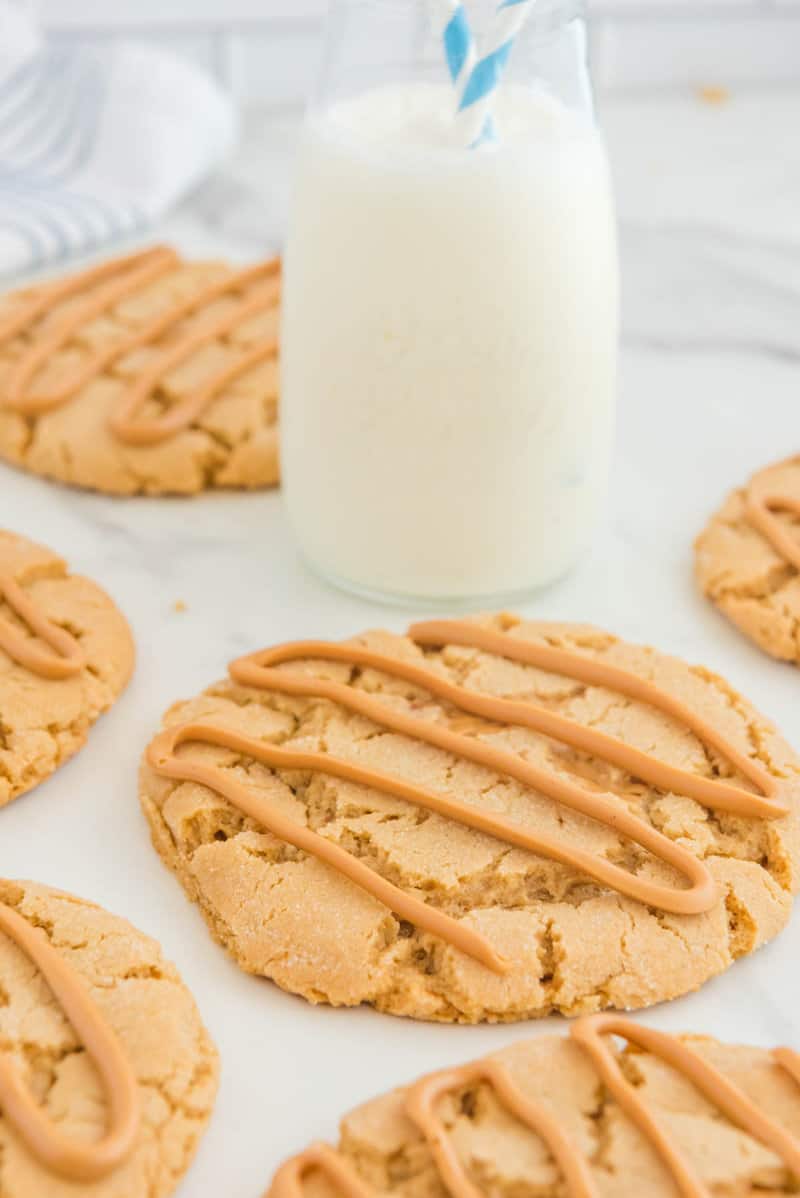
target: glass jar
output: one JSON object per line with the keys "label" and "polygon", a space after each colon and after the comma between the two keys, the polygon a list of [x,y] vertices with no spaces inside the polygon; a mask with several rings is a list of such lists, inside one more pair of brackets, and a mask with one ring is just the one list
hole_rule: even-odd
{"label": "glass jar", "polygon": [[287,510],[304,555],[327,579],[360,593],[412,602],[479,603],[521,596],[562,576],[586,550],[605,500],[613,438],[618,334],[618,268],[612,196],[605,150],[594,121],[582,5],[574,0],[541,1],[518,37],[492,110],[494,141],[468,146],[455,116],[458,100],[445,66],[442,40],[431,31],[429,0],[332,0],[320,86],[311,102],[298,160],[287,254],[283,320],[282,457]]}

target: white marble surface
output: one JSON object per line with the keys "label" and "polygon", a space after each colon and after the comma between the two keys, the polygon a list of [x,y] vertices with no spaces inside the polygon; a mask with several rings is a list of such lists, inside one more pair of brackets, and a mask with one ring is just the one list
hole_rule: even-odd
{"label": "white marble surface", "polygon": [[[180,1191],[182,1198],[257,1198],[279,1159],[311,1138],[334,1135],[337,1116],[351,1104],[417,1073],[553,1027],[443,1028],[390,1019],[370,1012],[315,1009],[239,972],[209,938],[202,922],[151,849],[136,798],[137,759],[166,705],[221,676],[230,657],[262,644],[309,634],[337,638],[375,623],[401,628],[408,613],[373,607],[325,588],[301,567],[286,528],[280,495],[212,496],[194,501],[116,501],[64,490],[0,467],[1,523],[57,546],[77,568],[102,580],[128,612],[139,645],[138,669],[130,690],[94,731],[88,749],[49,782],[1,814],[0,874],[33,877],[91,896],[160,938],[192,987],[224,1058],[218,1110],[194,1168]],[[619,188],[626,295],[620,427],[610,517],[590,559],[571,577],[527,606],[530,615],[592,621],[713,666],[753,699],[800,745],[800,673],[760,656],[696,595],[691,574],[691,540],[722,495],[755,467],[798,448],[800,391],[800,223],[799,93],[736,96],[721,108],[703,107],[691,96],[607,103],[604,112]],[[254,115],[246,144],[223,178],[208,185],[165,229],[188,249],[229,251],[244,259],[279,241],[286,200],[285,170],[296,121]],[[796,1014],[800,928],[796,922],[778,941],[694,995],[647,1013],[647,1021],[664,1028],[690,1028],[763,1044],[800,1041]]]}

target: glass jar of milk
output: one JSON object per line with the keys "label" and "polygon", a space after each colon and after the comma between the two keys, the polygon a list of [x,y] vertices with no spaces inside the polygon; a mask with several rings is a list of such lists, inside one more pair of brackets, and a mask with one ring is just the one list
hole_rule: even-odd
{"label": "glass jar of milk", "polygon": [[[299,154],[286,264],[283,326],[282,457],[288,513],[306,559],[329,580],[372,597],[466,603],[519,597],[564,575],[586,549],[605,501],[613,437],[618,333],[618,267],[612,196],[605,150],[594,120],[582,6],[574,0],[539,0],[519,34],[491,111],[492,139],[470,148],[456,129],[458,100],[427,0],[333,0],[320,88],[311,105]],[[478,20],[477,54],[493,37],[493,0],[467,1],[467,11]]]}

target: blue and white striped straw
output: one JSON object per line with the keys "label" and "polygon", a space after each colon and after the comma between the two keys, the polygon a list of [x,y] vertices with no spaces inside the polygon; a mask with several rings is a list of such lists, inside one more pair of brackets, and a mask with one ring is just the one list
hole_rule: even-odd
{"label": "blue and white striped straw", "polygon": [[455,0],[445,0],[446,19],[442,35],[447,64],[458,95],[457,121],[462,145],[477,147],[496,141],[496,130],[492,115],[497,93],[515,41],[529,16],[536,0],[500,0],[490,32],[489,50],[479,57],[468,17],[463,4]]}
{"label": "blue and white striped straw", "polygon": [[451,79],[456,88],[459,102],[477,61],[477,52],[469,19],[463,4],[458,0],[444,0],[434,6],[434,14],[440,18],[440,28],[436,32],[440,34]]}

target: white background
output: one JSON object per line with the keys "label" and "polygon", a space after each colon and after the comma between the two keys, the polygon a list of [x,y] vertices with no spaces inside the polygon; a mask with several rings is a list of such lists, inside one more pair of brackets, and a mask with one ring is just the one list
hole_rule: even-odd
{"label": "white background", "polygon": [[[756,83],[779,84],[800,80],[800,0],[588,0],[593,19],[592,50],[596,80],[602,87],[616,89],[680,84],[744,86]],[[209,67],[246,102],[295,103],[304,96],[313,73],[324,0],[32,0],[47,26],[61,37],[103,38],[133,31],[140,37],[155,38]]]}

